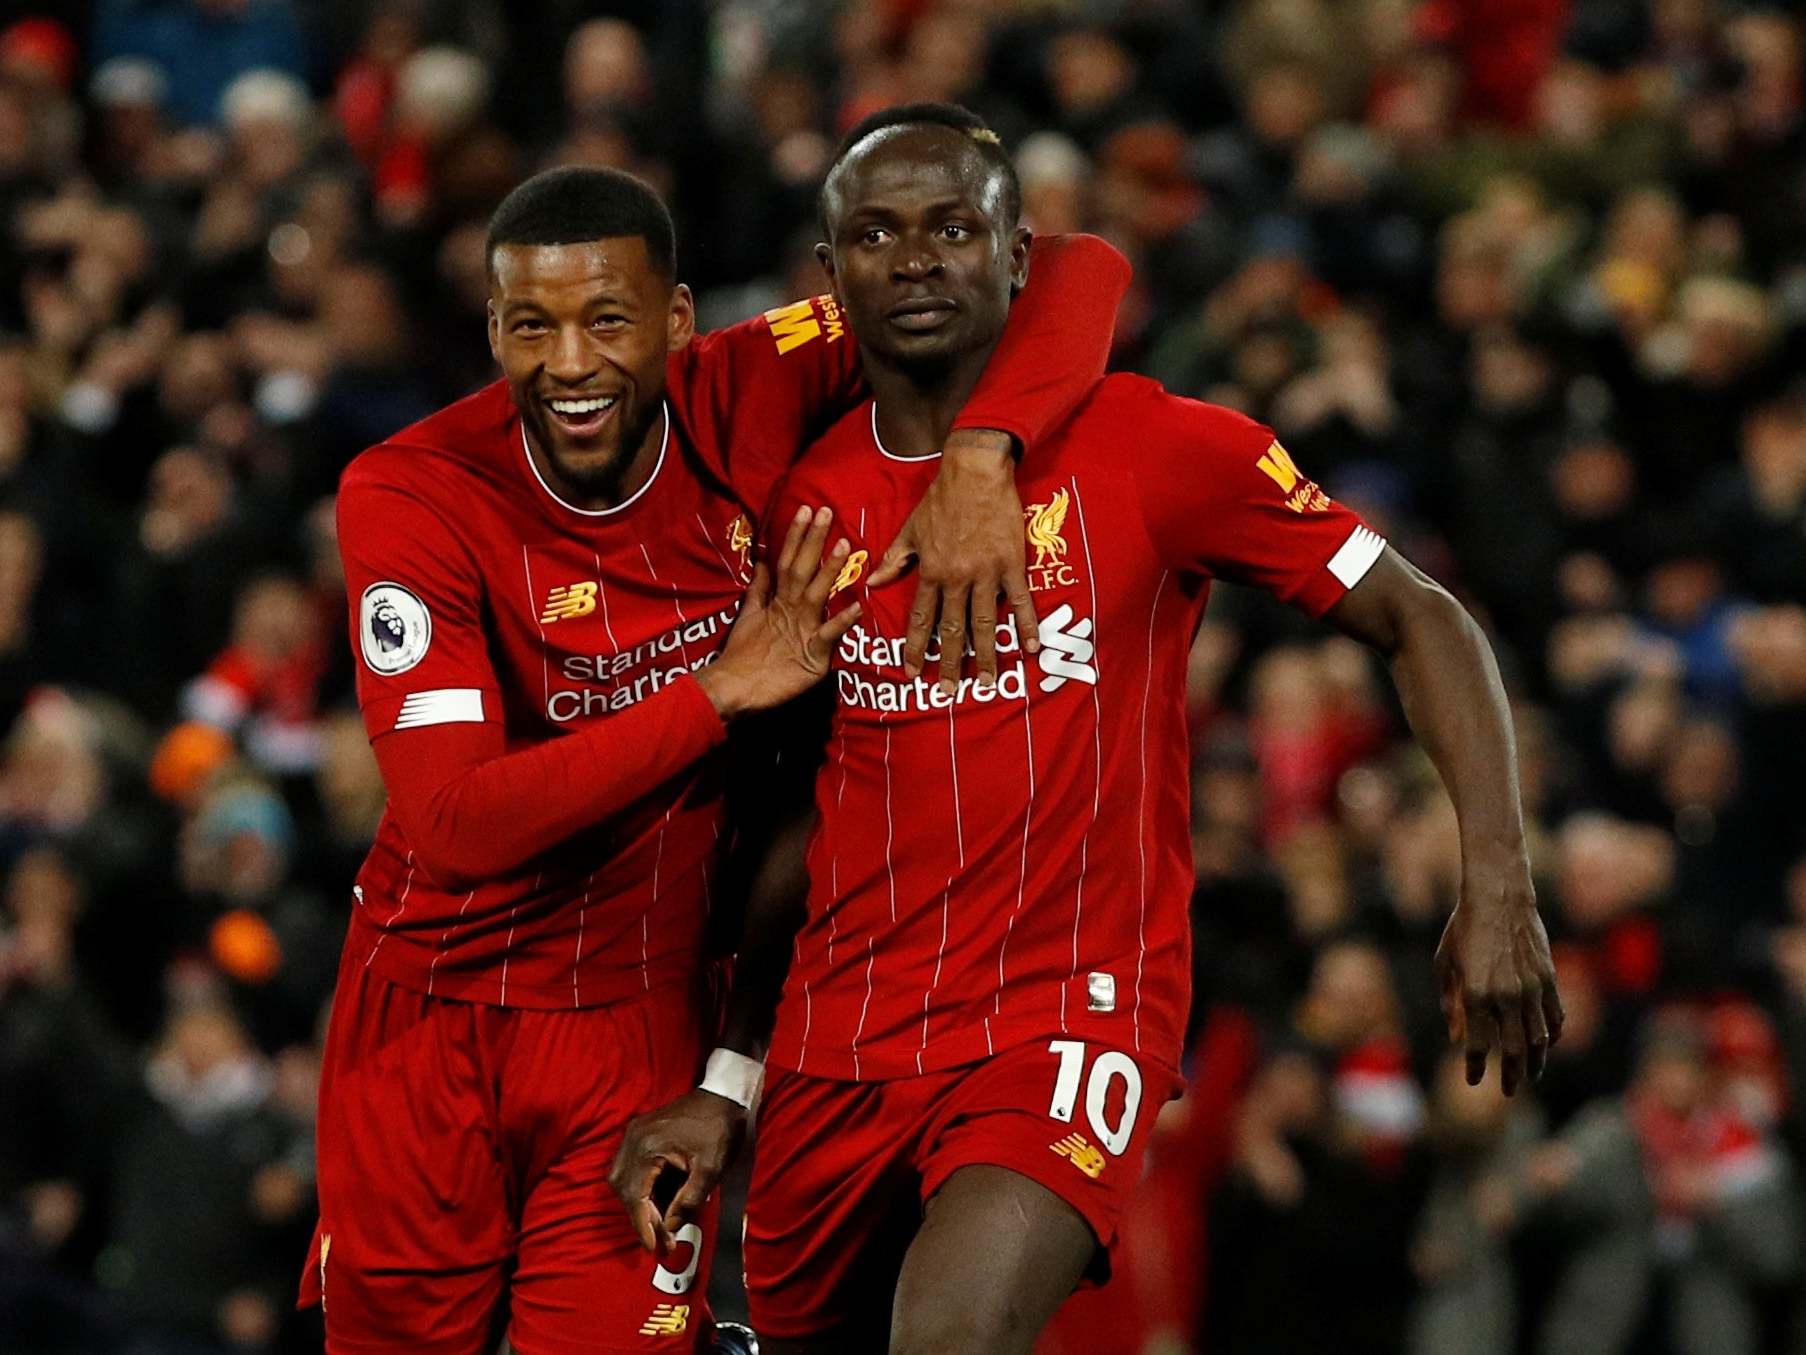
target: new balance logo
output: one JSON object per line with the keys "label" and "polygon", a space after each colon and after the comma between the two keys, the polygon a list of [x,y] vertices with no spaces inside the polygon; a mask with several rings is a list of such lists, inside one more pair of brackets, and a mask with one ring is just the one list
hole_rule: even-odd
{"label": "new balance logo", "polygon": [[1103,1153],[1082,1135],[1075,1132],[1050,1145],[1050,1150],[1057,1155],[1065,1158],[1091,1179],[1099,1178],[1108,1161]]}
{"label": "new balance logo", "polygon": [[680,1334],[686,1331],[690,1309],[690,1305],[675,1305],[662,1303],[655,1306],[650,1315],[639,1329],[639,1334],[645,1336],[663,1336]]}
{"label": "new balance logo", "polygon": [[868,551],[862,549],[853,552],[849,555],[830,590],[829,597],[833,596],[856,583],[862,576],[869,557]]}
{"label": "new balance logo", "polygon": [[1038,632],[1042,648],[1037,656],[1043,675],[1039,687],[1045,692],[1054,692],[1071,679],[1095,685],[1098,681],[1098,671],[1093,662],[1095,647],[1091,639],[1093,623],[1090,617],[1077,621],[1071,604],[1063,605],[1039,621]]}
{"label": "new balance logo", "polygon": [[544,609],[540,618],[541,624],[550,624],[563,619],[572,619],[588,615],[596,609],[598,585],[595,581],[583,581],[574,584],[552,587],[549,591]]}

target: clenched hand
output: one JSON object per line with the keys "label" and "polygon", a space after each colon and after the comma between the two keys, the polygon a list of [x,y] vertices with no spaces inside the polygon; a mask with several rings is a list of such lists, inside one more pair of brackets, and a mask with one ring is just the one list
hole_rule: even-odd
{"label": "clenched hand", "polygon": [[[644,1248],[663,1256],[673,1247],[675,1235],[701,1208],[734,1158],[746,1134],[747,1110],[727,1098],[697,1087],[661,1108],[631,1121],[610,1171],[609,1184],[627,1210]],[[685,1179],[667,1208],[661,1211],[653,1196],[657,1182],[668,1168],[683,1173]]]}
{"label": "clenched hand", "polygon": [[1549,1048],[1559,1039],[1564,1019],[1545,928],[1536,909],[1534,891],[1527,878],[1507,885],[1481,878],[1463,886],[1462,898],[1447,923],[1435,956],[1435,969],[1450,1040],[1465,1046],[1467,1082],[1477,1086],[1483,1079],[1490,1050],[1499,1050],[1501,1090],[1511,1096],[1526,1077],[1540,1079]]}

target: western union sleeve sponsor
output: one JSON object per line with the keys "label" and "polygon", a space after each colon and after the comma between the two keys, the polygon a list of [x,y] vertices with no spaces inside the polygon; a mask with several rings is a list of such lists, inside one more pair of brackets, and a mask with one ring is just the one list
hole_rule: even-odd
{"label": "western union sleeve sponsor", "polygon": [[844,323],[840,308],[830,295],[823,295],[764,312],[780,357],[824,335],[828,343],[836,342],[844,336]]}

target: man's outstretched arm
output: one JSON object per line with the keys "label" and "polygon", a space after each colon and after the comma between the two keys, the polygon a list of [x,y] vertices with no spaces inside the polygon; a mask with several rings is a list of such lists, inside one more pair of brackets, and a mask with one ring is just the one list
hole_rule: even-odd
{"label": "man's outstretched arm", "polygon": [[1524,838],[1513,731],[1507,701],[1490,644],[1470,615],[1448,592],[1387,546],[1359,583],[1324,614],[1327,620],[1386,657],[1412,731],[1433,760],[1453,800],[1459,825],[1462,872],[1460,897],[1437,950],[1436,970],[1450,1038],[1466,1047],[1468,1082],[1480,1083],[1491,1047],[1500,1049],[1501,1088],[1510,1096],[1526,1077],[1540,1077],[1549,1046],[1559,1037],[1564,1020],[1546,934],[1538,910]]}
{"label": "man's outstretched arm", "polygon": [[1231,411],[1162,395],[1145,402],[1139,482],[1144,520],[1151,539],[1170,564],[1261,588],[1378,650],[1389,662],[1412,730],[1433,760],[1457,808],[1463,864],[1462,894],[1439,947],[1436,966],[1451,1038],[1467,1047],[1469,1079],[1478,1084],[1491,1047],[1501,1050],[1501,1086],[1513,1093],[1527,1071],[1535,1077],[1563,1022],[1547,941],[1539,916],[1524,841],[1511,721],[1495,661],[1484,635],[1456,600],[1391,549],[1349,509],[1328,497],[1292,460],[1270,429]]}

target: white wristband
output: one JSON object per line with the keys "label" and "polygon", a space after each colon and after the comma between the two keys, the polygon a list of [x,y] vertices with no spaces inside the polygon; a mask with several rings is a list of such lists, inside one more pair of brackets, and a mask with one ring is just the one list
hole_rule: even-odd
{"label": "white wristband", "polygon": [[750,1115],[756,1110],[764,1079],[763,1063],[732,1050],[717,1047],[708,1057],[701,1089],[726,1098],[745,1108]]}

